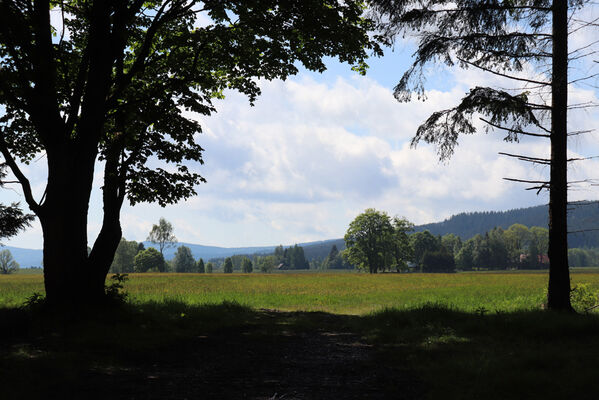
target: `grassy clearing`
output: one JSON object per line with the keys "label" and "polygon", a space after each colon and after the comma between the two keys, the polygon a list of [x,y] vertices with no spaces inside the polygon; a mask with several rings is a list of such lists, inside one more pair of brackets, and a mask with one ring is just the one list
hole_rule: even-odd
{"label": "grassy clearing", "polygon": [[[174,301],[191,305],[213,305],[227,301],[258,309],[263,308],[290,311],[321,311],[342,314],[363,314],[390,308],[406,310],[433,304],[465,312],[507,312],[539,309],[543,300],[547,279],[547,273],[486,273],[437,274],[382,274],[378,275],[358,274],[180,274],[130,274],[130,280],[124,285],[133,304]],[[0,307],[15,307],[20,305],[34,292],[43,293],[43,284],[41,275],[9,275],[0,277]],[[599,290],[599,274],[581,272],[572,274],[572,283],[589,283],[592,289]]]}

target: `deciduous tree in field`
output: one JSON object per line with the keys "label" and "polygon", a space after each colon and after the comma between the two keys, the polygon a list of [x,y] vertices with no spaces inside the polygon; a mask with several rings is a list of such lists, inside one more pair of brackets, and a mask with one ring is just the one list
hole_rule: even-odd
{"label": "deciduous tree in field", "polygon": [[[27,1],[0,1],[0,151],[22,187],[27,204],[40,220],[44,241],[44,281],[48,302],[65,307],[69,305],[101,302],[105,297],[105,279],[121,237],[120,210],[126,197],[130,203],[157,202],[163,206],[195,195],[194,186],[205,181],[198,172],[203,150],[196,138],[202,128],[190,115],[208,115],[214,112],[213,98],[222,98],[224,89],[238,90],[254,101],[259,94],[258,80],[285,78],[298,72],[299,64],[317,72],[325,69],[323,57],[336,57],[364,71],[368,47],[380,53],[368,31],[373,23],[363,17],[363,2],[358,0],[224,1],[177,0],[65,1],[36,0]],[[89,255],[87,251],[87,217],[94,175],[98,159],[104,170],[102,192],[104,216],[101,229]],[[44,196],[36,199],[21,163],[28,163],[41,154],[45,155],[48,177]]]}
{"label": "deciduous tree in field", "polygon": [[233,265],[232,261],[230,257],[227,257],[224,261],[223,268],[223,272],[226,273],[232,273],[233,271]]}
{"label": "deciduous tree in field", "polygon": [[140,273],[147,272],[151,270],[154,270],[158,272],[164,272],[166,267],[166,263],[161,253],[157,250],[153,248],[149,248],[142,251],[137,254],[134,259],[134,271]]}
{"label": "deciduous tree in field", "polygon": [[114,257],[110,270],[113,273],[127,273],[134,272],[134,259],[138,252],[139,246],[137,242],[133,241],[128,241],[124,238],[121,238]]}
{"label": "deciduous tree in field", "polygon": [[197,263],[196,269],[198,273],[205,273],[206,271],[205,265],[203,260],[204,259],[200,258]]}
{"label": "deciduous tree in field", "polygon": [[214,268],[214,267],[212,262],[208,262],[206,265],[206,273],[212,273]]}
{"label": "deciduous tree in field", "polygon": [[241,268],[243,273],[252,273],[253,269],[253,265],[251,260],[247,257],[244,257],[242,261],[242,263]]}
{"label": "deciduous tree in field", "polygon": [[392,221],[388,214],[374,209],[367,209],[351,222],[344,238],[347,248],[343,253],[350,263],[368,271],[374,273],[406,262],[411,255],[408,238],[406,231],[411,228],[411,223],[405,220],[397,218]]}
{"label": "deciduous tree in field", "polygon": [[442,62],[450,66],[458,65],[464,68],[473,68],[514,81],[513,88],[474,87],[456,107],[433,113],[418,129],[412,142],[413,146],[423,140],[437,145],[440,159],[451,157],[460,134],[471,134],[477,131],[472,116],[480,116],[490,129],[496,129],[506,133],[505,140],[516,141],[523,136],[544,138],[550,141],[551,154],[544,158],[513,154],[505,154],[533,164],[546,165],[550,171],[549,181],[523,181],[532,185],[532,189],[549,191],[549,249],[550,267],[548,297],[548,309],[572,311],[570,303],[570,285],[567,252],[567,169],[568,161],[567,153],[568,125],[568,85],[586,81],[591,76],[581,76],[569,81],[569,62],[596,53],[592,39],[584,45],[569,52],[568,47],[569,28],[572,33],[587,29],[596,29],[596,20],[586,20],[574,14],[587,4],[592,4],[591,0],[461,0],[450,1],[426,0],[371,0],[373,9],[380,18],[380,27],[391,40],[398,34],[414,34],[418,41],[414,63],[402,77],[395,89],[395,96],[400,101],[409,101],[414,92],[422,99],[426,99],[425,82],[426,69],[430,63]]}
{"label": "deciduous tree in field", "polygon": [[185,246],[178,247],[173,260],[173,264],[175,272],[196,272],[196,262],[193,256],[190,247]]}
{"label": "deciduous tree in field", "polygon": [[6,249],[7,250],[0,251],[0,274],[8,274],[13,273],[19,270],[19,264],[14,260],[12,255],[10,251]]}
{"label": "deciduous tree in field", "polygon": [[153,243],[158,245],[160,253],[164,256],[163,250],[170,247],[174,246],[177,242],[172,224],[164,219],[165,218],[160,218],[158,224],[154,224],[150,233],[148,236],[147,240]]}

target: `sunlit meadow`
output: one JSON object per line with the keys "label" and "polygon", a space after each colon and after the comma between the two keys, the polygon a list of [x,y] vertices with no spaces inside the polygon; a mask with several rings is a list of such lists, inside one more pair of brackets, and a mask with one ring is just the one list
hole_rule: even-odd
{"label": "sunlit meadow", "polygon": [[[483,310],[491,312],[539,309],[542,305],[547,281],[547,273],[502,273],[415,274],[384,274],[372,275],[359,273],[271,274],[130,274],[125,286],[130,302],[137,303],[175,301],[192,305],[209,304],[218,304],[224,301],[234,302],[251,307],[282,310],[321,311],[343,314],[363,314],[387,308],[408,309],[428,304],[444,305],[460,311],[474,312]],[[43,279],[41,274],[18,274],[0,276],[0,307],[12,307],[21,305],[34,292],[43,293]],[[588,283],[592,289],[599,289],[599,273],[572,273],[572,283]]]}

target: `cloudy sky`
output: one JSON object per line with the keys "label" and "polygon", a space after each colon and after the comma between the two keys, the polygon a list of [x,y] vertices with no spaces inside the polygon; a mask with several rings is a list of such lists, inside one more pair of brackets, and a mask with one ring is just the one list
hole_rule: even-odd
{"label": "cloudy sky", "polygon": [[[419,125],[433,112],[455,105],[471,87],[489,85],[505,87],[514,85],[480,71],[438,68],[429,70],[427,102],[397,103],[392,94],[393,87],[412,60],[413,44],[406,42],[387,50],[384,57],[370,61],[371,68],[365,77],[354,74],[348,66],[329,59],[327,73],[318,74],[303,70],[288,81],[261,81],[262,94],[252,108],[246,98],[233,92],[217,103],[218,114],[202,119],[203,133],[196,139],[205,149],[205,166],[189,165],[207,178],[207,183],[197,187],[198,196],[165,208],[153,204],[125,205],[122,211],[123,235],[130,240],[145,240],[153,224],[162,216],[173,223],[176,237],[182,242],[230,247],[297,243],[342,237],[352,219],[365,209],[371,207],[404,217],[417,224],[439,221],[462,211],[504,210],[548,203],[548,195],[524,190],[524,185],[502,180],[506,177],[534,180],[548,176],[548,170],[498,155],[499,151],[547,158],[549,152],[548,143],[542,139],[524,139],[519,143],[505,143],[500,132],[462,137],[454,156],[447,162],[439,162],[434,147],[423,144],[411,149],[410,141]],[[102,172],[99,164],[89,218],[89,240],[93,242],[101,224],[100,179]],[[572,137],[570,144],[571,155],[599,155],[598,133]],[[570,130],[596,128],[599,117],[596,108],[578,110],[570,116]],[[32,228],[3,244],[17,247],[42,248],[41,229],[36,222]],[[572,164],[568,174],[571,180],[599,178],[599,162],[590,160]],[[571,87],[571,104],[597,101],[597,91],[586,83],[597,84],[596,80]],[[26,168],[39,199],[45,184],[45,162],[43,158]],[[580,184],[570,191],[570,199],[599,199],[599,188]],[[595,63],[591,59],[574,65],[572,75],[592,74]],[[1,202],[24,201],[17,187],[0,192]],[[571,47],[575,48],[594,41],[593,36],[582,32],[572,37]],[[590,9],[584,17],[592,18],[596,13]]]}

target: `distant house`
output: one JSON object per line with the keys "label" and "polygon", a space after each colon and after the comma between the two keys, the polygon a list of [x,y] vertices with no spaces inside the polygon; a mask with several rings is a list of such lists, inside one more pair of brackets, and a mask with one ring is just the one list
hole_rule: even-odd
{"label": "distant house", "polygon": [[[549,264],[549,258],[547,254],[541,254],[537,256],[537,260],[539,264]],[[526,254],[520,254],[519,259],[520,264],[524,263],[528,261],[528,255]]]}
{"label": "distant house", "polygon": [[548,255],[544,254],[540,255],[538,255],[538,262],[541,264],[549,264],[549,260],[550,262]]}

